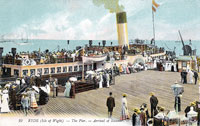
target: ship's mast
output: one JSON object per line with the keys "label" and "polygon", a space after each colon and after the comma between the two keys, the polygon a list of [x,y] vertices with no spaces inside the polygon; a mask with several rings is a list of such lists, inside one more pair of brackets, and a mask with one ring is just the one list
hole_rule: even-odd
{"label": "ship's mast", "polygon": [[[154,40],[152,44],[156,45],[155,44],[155,30],[154,17],[154,12],[152,8],[152,17],[153,29],[153,38]],[[152,5],[153,7],[153,2]]]}

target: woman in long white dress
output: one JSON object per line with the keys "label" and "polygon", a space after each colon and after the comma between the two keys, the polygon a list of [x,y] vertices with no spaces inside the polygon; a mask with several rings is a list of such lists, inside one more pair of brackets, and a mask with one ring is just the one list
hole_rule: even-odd
{"label": "woman in long white dress", "polygon": [[103,77],[101,72],[100,77],[99,88],[102,88],[103,86]]}
{"label": "woman in long white dress", "polygon": [[122,103],[121,117],[121,120],[125,120],[130,118],[129,115],[127,102],[127,98],[126,100],[127,95],[125,94],[123,94]]}
{"label": "woman in long white dress", "polygon": [[157,63],[156,59],[154,59],[153,64],[153,68],[156,69],[157,67]]}
{"label": "woman in long white dress", "polygon": [[65,87],[64,96],[69,98],[70,96],[71,84],[69,81],[69,79],[66,83]]}
{"label": "woman in long white dress", "polygon": [[110,76],[107,72],[106,75],[107,87],[110,87]]}
{"label": "woman in long white dress", "polygon": [[190,69],[188,73],[189,77],[189,83],[192,84],[193,82],[193,78],[194,74]]}
{"label": "woman in long white dress", "polygon": [[8,101],[9,101],[8,97],[9,99],[8,90],[6,89],[4,89],[2,93],[2,101],[1,108],[1,112],[4,113],[10,112],[9,106]]}

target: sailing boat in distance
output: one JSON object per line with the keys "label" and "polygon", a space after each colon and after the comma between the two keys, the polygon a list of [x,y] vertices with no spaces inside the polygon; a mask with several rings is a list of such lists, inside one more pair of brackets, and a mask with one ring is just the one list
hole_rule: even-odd
{"label": "sailing boat in distance", "polygon": [[28,42],[28,37],[27,35],[27,39],[23,39],[23,36],[21,40],[23,42],[15,42],[15,44],[19,45],[23,46],[21,45],[25,45],[32,44]]}

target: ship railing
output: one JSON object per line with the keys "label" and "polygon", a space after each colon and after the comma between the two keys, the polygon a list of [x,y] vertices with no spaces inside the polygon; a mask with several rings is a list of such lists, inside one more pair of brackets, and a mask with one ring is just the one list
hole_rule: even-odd
{"label": "ship railing", "polygon": [[[82,58],[80,57],[76,57],[74,61],[73,60],[73,58],[54,58],[46,59],[42,61],[41,62],[41,58],[36,58],[32,59],[36,62],[37,65],[42,64],[48,64],[63,63],[68,63],[72,62],[82,61]],[[11,58],[3,58],[3,64],[9,64],[18,65],[22,65],[22,60],[20,59],[15,59],[13,64],[13,59]]]}

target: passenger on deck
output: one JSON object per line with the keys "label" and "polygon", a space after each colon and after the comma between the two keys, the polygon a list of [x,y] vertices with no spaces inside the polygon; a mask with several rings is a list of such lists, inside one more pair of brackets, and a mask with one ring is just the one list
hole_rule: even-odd
{"label": "passenger on deck", "polygon": [[140,109],[141,114],[140,112],[140,114],[141,126],[145,126],[146,124],[146,115],[144,111],[144,108],[142,106]]}
{"label": "passenger on deck", "polygon": [[162,126],[163,124],[163,120],[165,116],[164,109],[165,108],[161,107],[158,114],[154,117],[154,126]]}
{"label": "passenger on deck", "polygon": [[69,79],[66,83],[65,87],[64,96],[68,98],[70,97],[71,83],[70,84]]}
{"label": "passenger on deck", "polygon": [[75,98],[75,83],[73,82],[71,82],[71,87],[70,94],[71,98]]}
{"label": "passenger on deck", "polygon": [[193,82],[193,78],[194,74],[190,69],[188,73],[189,77],[189,83],[192,84]]}
{"label": "passenger on deck", "polygon": [[97,79],[96,75],[94,76],[93,77],[94,89],[98,88],[97,87]]}
{"label": "passenger on deck", "polygon": [[197,80],[199,79],[197,71],[194,71],[194,73],[195,85],[197,84]]}
{"label": "passenger on deck", "polygon": [[184,78],[183,83],[183,84],[187,84],[187,74],[188,74],[184,69],[183,76],[183,80]]}
{"label": "passenger on deck", "polygon": [[30,103],[30,100],[27,94],[22,94],[21,103],[23,110],[25,115],[27,116]]}
{"label": "passenger on deck", "polygon": [[151,95],[150,99],[151,109],[151,117],[153,118],[155,114],[156,109],[158,102],[158,100],[156,96],[155,97],[153,92],[151,92],[150,95]]}
{"label": "passenger on deck", "polygon": [[111,118],[112,116],[113,109],[115,106],[115,100],[113,96],[112,98],[112,92],[110,92],[109,95],[110,95],[107,99],[106,106],[107,104],[108,112],[108,117]]}
{"label": "passenger on deck", "polygon": [[17,93],[16,90],[16,86],[14,85],[12,85],[9,90],[10,100],[11,105],[11,109],[17,110],[16,103],[17,103],[16,94]]}
{"label": "passenger on deck", "polygon": [[8,101],[9,97],[7,88],[5,88],[2,92],[2,100],[1,109],[1,113],[5,113],[10,112],[9,103],[9,99]]}
{"label": "passenger on deck", "polygon": [[181,83],[184,83],[184,72],[183,71],[180,73],[181,77]]}
{"label": "passenger on deck", "polygon": [[[49,96],[45,87],[40,87],[39,90],[39,105],[44,105],[48,102],[49,98]],[[43,89],[43,90],[42,91],[42,89]]]}
{"label": "passenger on deck", "polygon": [[123,70],[122,64],[120,64],[119,67],[119,74],[122,74]]}
{"label": "passenger on deck", "polygon": [[100,74],[100,79],[99,84],[99,88],[102,88],[103,86],[103,76],[101,72]]}
{"label": "passenger on deck", "polygon": [[108,72],[107,71],[106,75],[107,87],[110,87],[110,76]]}
{"label": "passenger on deck", "polygon": [[137,115],[137,111],[140,109],[134,109],[134,112],[132,116],[132,126],[136,126],[136,118],[138,114]]}
{"label": "passenger on deck", "polygon": [[57,84],[57,80],[56,79],[52,82],[53,92],[53,97],[54,99],[57,95],[57,91],[58,85]]}
{"label": "passenger on deck", "polygon": [[27,92],[27,93],[30,97],[30,107],[34,109],[38,108],[38,106],[35,95],[38,93],[40,93],[36,91],[32,88],[28,91]]}
{"label": "passenger on deck", "polygon": [[127,102],[127,98],[126,100],[127,95],[125,94],[123,94],[122,103],[121,117],[120,120],[125,120],[130,118],[129,115]]}
{"label": "passenger on deck", "polygon": [[193,110],[196,111],[196,107],[194,106],[196,106],[195,102],[191,102],[190,105],[191,106],[187,106],[184,111],[185,113],[185,117],[188,117],[187,114],[190,110],[190,107],[193,107]]}
{"label": "passenger on deck", "polygon": [[174,64],[172,62],[171,67],[171,72],[174,72]]}
{"label": "passenger on deck", "polygon": [[146,123],[144,124],[146,124],[148,119],[150,118],[149,113],[147,106],[146,102],[145,104],[144,102],[142,106],[144,109],[145,115],[145,119]]}

